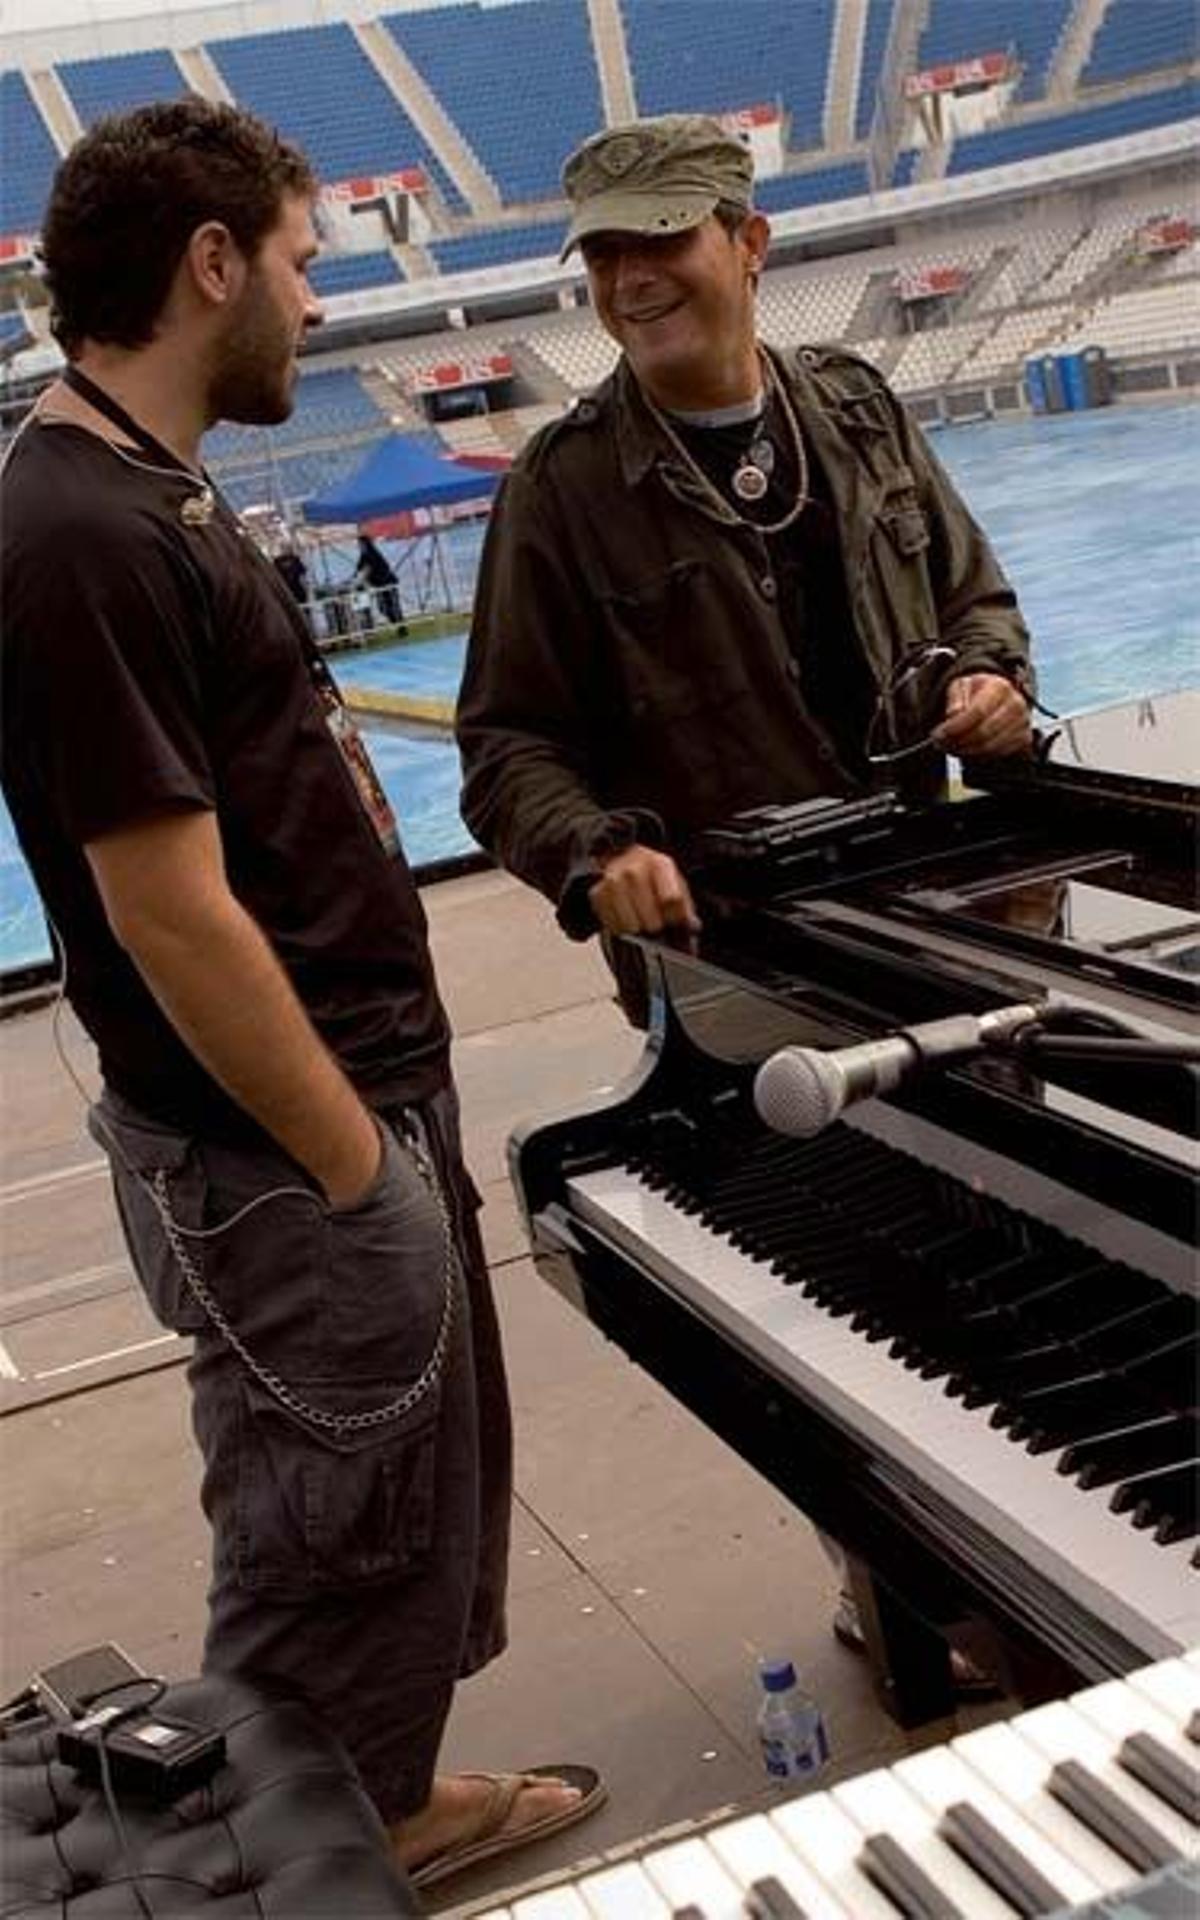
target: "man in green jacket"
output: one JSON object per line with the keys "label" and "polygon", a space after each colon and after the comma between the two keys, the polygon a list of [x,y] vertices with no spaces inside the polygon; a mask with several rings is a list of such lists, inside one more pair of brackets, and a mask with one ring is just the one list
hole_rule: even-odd
{"label": "man in green jacket", "polygon": [[[613,377],[534,438],[505,480],[486,539],[458,717],[467,825],[504,865],[548,895],[571,938],[601,933],[631,1018],[645,1017],[640,955],[610,936],[699,926],[686,875],[694,835],[746,808],[890,785],[931,796],[944,778],[944,753],[977,757],[1029,750],[1029,640],[1013,594],[986,541],[915,424],[871,364],[833,345],[780,351],[759,341],[754,300],[770,237],[767,219],[752,207],[752,158],[743,144],[706,116],[667,115],[601,131],[567,160],[563,182],[572,210],[563,256],[581,246],[596,314],[623,352]],[[853,1604],[845,1592],[834,1625],[842,1639],[862,1644]]]}
{"label": "man in green jacket", "polygon": [[532,440],[504,482],[486,541],[458,717],[467,825],[505,865],[548,895],[572,938],[695,925],[685,871],[694,834],[749,807],[890,785],[932,794],[944,774],[943,752],[975,757],[1028,750],[1029,640],[1013,594],[982,534],[916,425],[869,362],[831,345],[780,351],[759,341],[754,296],[770,240],[767,219],[753,208],[751,154],[713,118],[671,114],[598,133],[567,160],[563,183],[573,210],[563,255],[581,246],[596,314],[623,352],[613,377]]}

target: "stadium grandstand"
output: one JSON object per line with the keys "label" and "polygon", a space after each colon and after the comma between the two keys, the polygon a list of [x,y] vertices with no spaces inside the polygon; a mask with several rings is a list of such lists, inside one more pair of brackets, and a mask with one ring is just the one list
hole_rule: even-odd
{"label": "stadium grandstand", "polygon": [[398,428],[480,461],[498,462],[612,368],[616,351],[591,316],[581,264],[557,260],[566,216],[558,179],[562,158],[588,132],[639,113],[697,109],[719,114],[749,142],[775,240],[761,292],[765,336],[784,344],[836,339],[877,365],[928,423],[1015,413],[1038,403],[1028,370],[1040,357],[1095,352],[1115,398],[1181,396],[1200,382],[1200,220],[1194,160],[1200,109],[1200,56],[1194,0],[595,0],[463,0],[338,8],[324,0],[261,0],[0,39],[0,406],[9,432],[58,361],[36,265],[37,232],[57,159],[100,114],[190,90],[243,103],[304,144],[321,174],[324,253],[313,274],[327,323],[311,342],[294,419],[276,431],[220,429],[206,452],[238,507],[273,505],[293,515],[306,497],[344,476],[384,434]]}

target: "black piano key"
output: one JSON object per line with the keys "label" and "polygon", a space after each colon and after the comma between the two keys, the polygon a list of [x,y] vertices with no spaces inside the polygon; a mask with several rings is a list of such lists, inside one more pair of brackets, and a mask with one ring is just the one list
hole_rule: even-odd
{"label": "black piano key", "polygon": [[1067,1448],[1058,1464],[1060,1473],[1077,1475],[1080,1486],[1086,1489],[1110,1486],[1139,1472],[1170,1465],[1200,1452],[1200,1419],[1195,1414],[1164,1417],[1131,1425],[1127,1424]]}
{"label": "black piano key", "polygon": [[688,1902],[686,1905],[672,1909],[671,1920],[708,1920],[708,1917],[700,1906],[694,1902]]}
{"label": "black piano key", "polygon": [[[1200,1828],[1200,1770],[1175,1753],[1153,1734],[1141,1732],[1125,1737],[1116,1755],[1118,1764],[1192,1825]],[[1200,1724],[1194,1733],[1189,1722],[1188,1734],[1194,1741],[1200,1738]],[[1200,1723],[1200,1713],[1194,1714],[1191,1722]]]}
{"label": "black piano key", "polygon": [[1113,1788],[1078,1761],[1068,1760],[1054,1765],[1046,1783],[1048,1792],[1071,1812],[1086,1827],[1141,1874],[1170,1865],[1183,1856],[1138,1810],[1128,1805]]}
{"label": "black piano key", "polygon": [[[1033,1310],[1043,1314],[1052,1310],[1056,1304],[1073,1297],[1077,1289],[1108,1287],[1113,1270],[1120,1271],[1092,1250],[1056,1237],[1046,1245],[1042,1258],[1027,1275],[1014,1277],[1012,1285],[996,1291],[997,1300],[1021,1312]],[[1132,1306],[1138,1296],[1134,1293],[1129,1300]]]}
{"label": "black piano key", "polygon": [[996,1411],[1007,1418],[993,1417],[993,1425],[1011,1424],[1012,1438],[1026,1440],[1035,1452],[1110,1430],[1113,1410],[1118,1407],[1131,1419],[1187,1408],[1193,1403],[1195,1378],[1200,1349],[1191,1336],[1178,1340],[1128,1366],[1098,1371],[1095,1379],[1074,1386],[1023,1395]]}
{"label": "black piano key", "polygon": [[1006,1402],[1014,1397],[1054,1387],[1065,1387],[1095,1375],[1095,1362],[1072,1345],[1046,1341],[1041,1335],[1036,1345],[1031,1331],[1027,1348],[996,1359],[993,1364],[984,1360],[972,1370],[970,1387],[963,1396],[968,1406],[983,1404],[988,1400]]}
{"label": "black piano key", "polygon": [[1194,1459],[1158,1472],[1140,1476],[1119,1483],[1109,1500],[1114,1512],[1132,1514],[1133,1524],[1140,1529],[1153,1530],[1164,1542],[1193,1537],[1200,1529],[1200,1461]]}
{"label": "black piano key", "polygon": [[807,1912],[773,1874],[756,1879],[746,1891],[741,1909],[747,1920],[808,1920]]}
{"label": "black piano key", "polygon": [[[1189,1717],[1185,1730],[1186,1737],[1194,1744],[1200,1745],[1200,1710],[1195,1710]],[[1194,1561],[1197,1556],[1193,1556]]]}
{"label": "black piano key", "polygon": [[1093,1299],[1084,1307],[1075,1306],[1068,1316],[1056,1311],[1038,1317],[1037,1323],[1046,1338],[1065,1348],[1072,1348],[1097,1366],[1131,1366],[1150,1356],[1181,1335],[1189,1335],[1194,1324],[1194,1305],[1173,1297],[1155,1298],[1148,1282],[1148,1295],[1135,1310],[1110,1315],[1104,1302]]}
{"label": "black piano key", "polygon": [[930,1877],[890,1834],[881,1832],[868,1836],[858,1856],[857,1863],[866,1876],[876,1885],[907,1920],[970,1920],[964,1911],[941,1891]]}
{"label": "black piano key", "polygon": [[1019,1849],[969,1802],[952,1803],[939,1818],[937,1832],[963,1859],[1027,1920],[1070,1906],[1065,1896],[1023,1856]]}

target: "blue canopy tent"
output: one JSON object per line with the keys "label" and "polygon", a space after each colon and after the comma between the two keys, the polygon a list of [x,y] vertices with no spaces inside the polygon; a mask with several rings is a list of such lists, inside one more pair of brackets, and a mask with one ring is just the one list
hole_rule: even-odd
{"label": "blue canopy tent", "polygon": [[304,502],[303,515],[311,525],[364,528],[375,533],[407,539],[398,567],[406,602],[422,612],[457,609],[469,601],[469,592],[454,590],[438,524],[420,530],[408,522],[402,528],[388,527],[388,521],[401,514],[490,499],[498,487],[502,472],[437,455],[424,441],[394,433],[373,446],[360,467],[344,479]]}
{"label": "blue canopy tent", "polygon": [[362,466],[346,479],[305,501],[303,509],[305,519],[314,524],[360,526],[400,512],[488,498],[495,492],[501,476],[498,471],[466,465],[432,453],[426,443],[394,433],[373,446]]}

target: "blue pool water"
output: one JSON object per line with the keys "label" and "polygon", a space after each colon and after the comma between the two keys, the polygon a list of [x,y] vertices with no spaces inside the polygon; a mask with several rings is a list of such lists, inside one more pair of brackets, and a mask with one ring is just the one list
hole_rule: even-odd
{"label": "blue pool water", "polygon": [[[1076,711],[1149,692],[1165,692],[1200,683],[1200,622],[1195,585],[1200,538],[1200,409],[1179,405],[1105,410],[1091,414],[972,425],[939,432],[933,441],[1017,589],[1033,635],[1042,699],[1057,712]],[[437,737],[367,730],[367,738],[415,866],[471,848],[458,814],[458,763],[452,744]],[[330,663],[343,683],[453,699],[461,670],[463,638],[459,636],[337,657]],[[44,924],[6,815],[0,807],[0,970],[30,963],[49,952]]]}
{"label": "blue pool water", "polygon": [[329,663],[339,684],[424,697],[455,699],[462,670],[466,627],[456,633],[440,638],[365,651],[341,653],[330,657]]}

